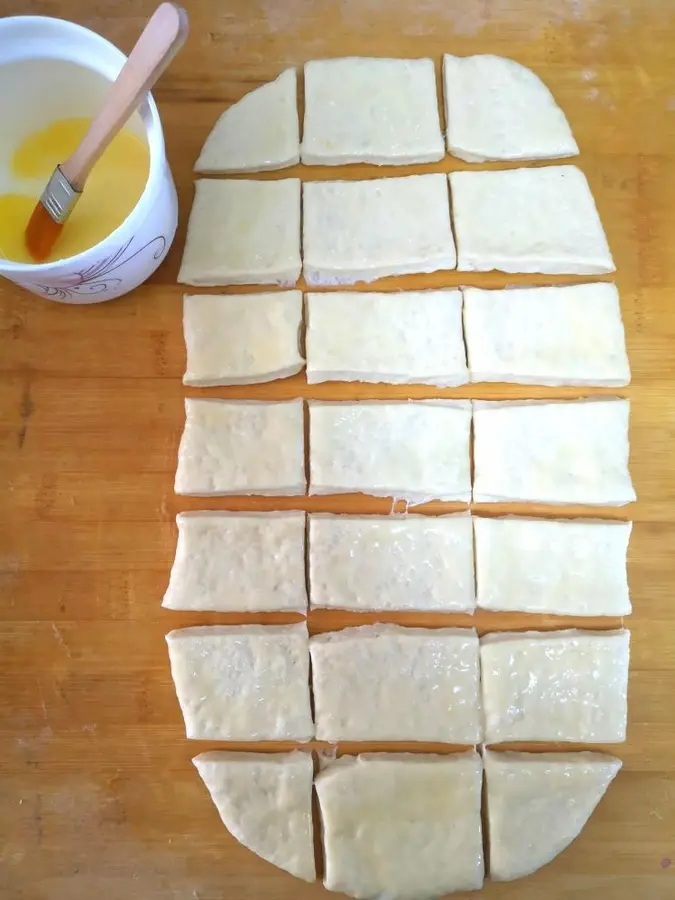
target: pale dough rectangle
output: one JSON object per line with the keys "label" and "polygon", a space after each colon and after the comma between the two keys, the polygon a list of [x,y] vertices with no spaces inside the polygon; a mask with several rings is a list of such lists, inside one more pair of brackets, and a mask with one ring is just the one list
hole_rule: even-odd
{"label": "pale dough rectangle", "polygon": [[629,448],[628,434],[629,404],[627,400],[609,398],[588,400],[555,402],[541,401],[474,401],[474,502],[527,501],[558,504],[622,505],[636,499],[628,468]]}
{"label": "pale dough rectangle", "polygon": [[442,269],[455,269],[456,255],[450,220],[450,208],[446,175],[433,174],[377,179],[366,181],[339,181],[305,182],[303,186],[303,274],[308,285],[350,284],[361,281],[368,282],[390,275],[433,272]]}
{"label": "pale dough rectangle", "polygon": [[335,165],[359,162],[396,165],[414,163],[437,162],[444,157],[444,144],[440,126],[434,65],[432,59],[348,58],[311,61],[304,66],[305,110],[301,161],[306,164]]}
{"label": "pale dough rectangle", "polygon": [[187,352],[187,363],[183,384],[205,386],[260,383],[290,376],[300,371],[305,364],[300,351],[300,335],[302,320],[302,291],[289,291],[272,293],[213,295],[201,294],[184,296],[183,319],[184,334]]}
{"label": "pale dough rectangle", "polygon": [[282,402],[226,401],[187,398],[185,402],[186,422],[178,453],[178,462],[175,480],[175,493],[202,496],[236,494],[291,495],[304,494],[305,488],[303,404],[301,400]]}
{"label": "pale dough rectangle", "polygon": [[630,382],[630,372],[618,293],[614,284],[597,282],[583,285],[496,290],[464,288],[464,325],[471,382],[509,382],[522,384],[623,386]]}
{"label": "pale dough rectangle", "polygon": [[469,436],[471,420],[471,404],[466,401],[430,400],[415,402],[309,402],[310,430],[310,494],[362,492],[375,496],[390,496],[416,503],[436,499],[468,501],[471,495]]}
{"label": "pale dough rectangle", "polygon": [[305,513],[298,511],[263,513],[240,513],[220,511],[182,512],[177,516],[178,536],[177,549],[168,587],[163,600],[163,607],[177,610],[232,611],[307,610],[307,595],[305,581]]}
{"label": "pale dough rectangle", "polygon": [[614,271],[615,267],[593,196],[583,172],[571,165],[506,170],[453,172],[449,175],[459,271],[488,271],[496,269],[505,272],[564,274],[600,274]]}
{"label": "pale dough rectangle", "polygon": [[498,518],[475,518],[473,522],[475,537],[477,604],[481,609],[577,616],[623,616],[631,613],[626,561],[632,523],[581,519],[560,521],[514,517]]}
{"label": "pale dough rectangle", "polygon": [[321,816],[325,866],[325,887],[364,900],[427,900],[457,891],[476,890],[483,885],[484,867],[481,818],[482,762],[476,751],[443,755],[382,753],[338,757],[320,772],[315,780]]}
{"label": "pale dough rectangle", "polygon": [[268,284],[291,285],[297,281],[301,271],[300,236],[301,201],[300,179],[286,179],[261,181],[241,179],[200,179],[195,184],[195,197],[190,215],[184,253],[178,277],[180,283],[205,286],[240,284]]}
{"label": "pale dough rectangle", "polygon": [[381,610],[473,611],[475,603],[473,547],[471,517],[467,514],[436,516],[407,515],[401,516],[352,516],[315,514],[309,517],[309,570],[311,606],[315,608],[330,608],[360,611]]}
{"label": "pale dough rectangle", "polygon": [[513,741],[556,741],[598,743],[621,742],[625,740],[627,716],[627,690],[630,634],[627,630],[599,632],[568,630],[552,632],[494,633],[481,638],[480,648],[486,744]]}
{"label": "pale dough rectangle", "polygon": [[462,327],[462,296],[459,290],[422,291],[380,293],[346,292],[307,293],[306,298],[307,323],[306,342],[308,383],[316,383],[330,380],[397,383],[425,383],[443,387],[463,384],[469,381]]}
{"label": "pale dough rectangle", "polygon": [[441,741],[458,744],[475,744],[482,739],[478,638],[475,630],[406,628],[394,625],[371,625],[313,636],[310,641],[313,690],[317,739],[326,741],[357,740]]}
{"label": "pale dough rectangle", "polygon": [[309,740],[314,734],[309,695],[309,663],[307,626],[303,624],[275,626],[268,625],[198,626],[173,631],[166,635],[172,675],[183,714],[188,738],[204,740],[256,741],[261,740]]}

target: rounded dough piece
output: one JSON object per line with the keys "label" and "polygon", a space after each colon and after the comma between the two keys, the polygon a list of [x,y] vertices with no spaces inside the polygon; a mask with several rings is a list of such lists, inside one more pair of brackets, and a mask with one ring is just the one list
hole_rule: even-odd
{"label": "rounded dough piece", "polygon": [[447,126],[446,139],[448,153],[467,162],[483,162],[489,160],[526,160],[563,158],[577,155],[579,150],[565,115],[556,103],[549,89],[532,70],[510,59],[489,54],[463,57],[445,54],[443,65],[444,100]]}
{"label": "rounded dough piece", "polygon": [[311,754],[297,751],[284,754],[266,754],[211,751],[195,757],[193,762],[206,786],[226,828],[239,842],[262,858],[297,877],[309,881],[316,880],[311,805],[312,799],[313,763]]}
{"label": "rounded dough piece", "polygon": [[195,172],[202,174],[273,170],[289,167],[299,162],[299,126],[297,108],[296,70],[288,67],[274,81],[264,84],[247,94],[222,113],[207,138],[195,166]]}
{"label": "rounded dough piece", "polygon": [[521,753],[484,751],[484,760],[487,789],[487,808],[490,845],[490,876],[492,880],[509,881],[531,874],[553,860],[578,836],[621,767],[621,761],[608,755],[588,752],[570,753]]}

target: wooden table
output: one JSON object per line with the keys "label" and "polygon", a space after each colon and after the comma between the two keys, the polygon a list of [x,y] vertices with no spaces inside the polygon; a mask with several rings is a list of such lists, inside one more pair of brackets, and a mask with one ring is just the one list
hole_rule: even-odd
{"label": "wooden table", "polygon": [[[541,873],[511,885],[487,885],[485,897],[524,900],[665,900],[675,895],[675,400],[675,86],[674,17],[666,0],[346,0],[187,0],[192,23],[189,42],[156,92],[166,131],[168,153],[180,190],[182,227],[169,259],[150,283],[127,298],[93,307],[66,307],[23,293],[4,283],[0,291],[2,340],[0,580],[2,625],[0,633],[0,895],[7,900],[283,900],[325,897],[322,885],[306,885],[262,862],[227,836],[189,759],[205,745],[186,741],[168,667],[163,634],[173,627],[225,617],[170,613],[159,608],[174,550],[174,516],[180,509],[294,507],[316,510],[385,512],[389,502],[356,497],[273,501],[176,499],[172,489],[177,444],[183,421],[181,293],[175,282],[191,195],[191,167],[210,127],[222,109],[287,66],[318,57],[350,54],[441,57],[443,52],[504,54],[533,67],[550,85],[572,123],[615,257],[632,367],[632,469],[640,502],[606,514],[636,520],[629,561],[633,598],[629,741],[615,749],[625,767],[578,842]],[[122,3],[33,0],[22,11],[66,16],[93,28],[128,50],[155,2]],[[211,396],[278,399],[301,396],[324,398],[430,396],[429,389],[324,385],[308,390],[303,376],[274,384],[212,391]],[[579,396],[574,390],[519,390],[496,386],[479,396]],[[388,287],[461,284],[462,275],[438,275],[390,281]],[[313,631],[354,623],[359,617],[330,613],[309,619]],[[478,627],[523,626],[524,617],[490,618],[476,615]],[[438,625],[442,616],[398,616],[399,621]],[[336,177],[336,170],[307,169],[306,177]],[[490,274],[471,281],[498,286],[505,278]],[[446,396],[471,396],[463,389],[443,392]],[[537,618],[537,627],[564,624]],[[462,166],[448,159],[438,169]]]}

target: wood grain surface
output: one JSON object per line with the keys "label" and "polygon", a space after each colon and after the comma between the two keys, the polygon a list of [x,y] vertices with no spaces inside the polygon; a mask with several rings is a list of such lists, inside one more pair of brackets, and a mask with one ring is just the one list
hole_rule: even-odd
{"label": "wood grain surface", "polygon": [[[149,284],[123,299],[91,307],[65,307],[21,292],[4,281],[0,290],[0,486],[2,509],[0,520],[0,896],[9,900],[283,900],[326,897],[323,886],[299,882],[244,850],[226,833],[189,759],[208,745],[186,741],[169,671],[163,634],[180,625],[238,619],[160,610],[174,549],[176,512],[200,508],[389,511],[389,501],[359,497],[204,501],[175,498],[172,489],[177,445],[183,422],[181,290],[175,283],[190,202],[193,162],[217,114],[252,88],[311,58],[349,54],[414,56],[492,52],[513,57],[543,76],[570,119],[616,261],[634,383],[623,393],[632,399],[632,471],[640,501],[630,507],[601,514],[635,519],[629,570],[634,604],[628,743],[609,749],[624,760],[624,768],[579,840],[542,873],[509,885],[486,885],[484,895],[495,900],[666,900],[675,896],[675,405],[675,7],[663,0],[186,0],[192,23],[189,41],[156,91],[181,202],[181,229],[169,258]],[[580,390],[501,387],[456,390],[327,384],[308,389],[304,375],[270,385],[187,391],[193,395],[278,399],[299,396],[331,398],[581,396]],[[128,52],[154,4],[151,0],[29,1],[20,12],[68,17],[100,32]],[[468,276],[442,274],[386,280],[384,288],[456,286]],[[309,618],[313,632],[375,618],[327,612]],[[523,627],[527,617],[478,615],[478,628]],[[492,275],[470,277],[479,285],[566,280]],[[450,617],[401,615],[388,618],[419,624],[449,623]],[[335,178],[345,169],[288,170],[308,178]],[[440,165],[405,169],[410,172],[465,168],[450,158]],[[529,616],[526,623],[551,627],[574,622]],[[0,0],[0,14],[16,14],[19,6]],[[377,173],[373,168],[350,167],[348,176]],[[616,619],[586,623],[615,628]],[[430,503],[429,513],[456,507]],[[279,614],[253,620],[290,621]]]}

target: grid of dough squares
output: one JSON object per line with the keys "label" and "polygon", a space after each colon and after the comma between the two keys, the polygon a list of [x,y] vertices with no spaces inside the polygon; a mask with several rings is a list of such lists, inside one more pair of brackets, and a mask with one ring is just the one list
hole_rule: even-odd
{"label": "grid of dough squares", "polygon": [[[189,739],[230,741],[421,741],[473,746],[507,741],[609,743],[626,739],[629,631],[575,630],[477,633],[473,628],[414,628],[382,623],[310,636],[306,625],[190,626],[167,634],[171,668]],[[618,759],[594,752],[519,753],[471,750],[447,755],[389,752],[321,759],[317,775],[309,752],[265,753],[205,752],[193,760],[225,824],[240,843],[299,878],[315,880],[311,799],[313,782],[319,798],[327,888],[355,897],[412,900],[481,887],[485,875],[480,797],[485,777],[492,880],[521,878],[553,860],[579,833],[622,765]],[[210,511],[179,514],[177,551],[163,605],[174,610],[275,612],[323,609],[473,613],[475,609],[581,617],[622,616],[631,612],[626,563],[631,522],[458,514],[374,516]],[[636,499],[628,470],[628,402],[614,397],[570,401],[308,402],[309,448],[304,450],[302,401],[259,403],[188,398],[176,476],[177,494],[305,494],[307,456],[310,494],[359,492],[419,503],[429,499],[622,505]],[[615,268],[586,177],[573,165],[532,168],[300,183],[299,179],[198,181],[179,281],[191,285],[295,284],[302,270],[307,286],[346,285],[392,275],[443,270],[599,274]],[[622,387],[631,380],[618,295],[613,283],[483,290],[473,287],[393,293],[291,291],[240,295],[195,294],[184,297],[187,386],[246,385],[287,377],[306,369],[307,382],[346,381],[450,387],[475,382]],[[249,94],[219,117],[194,168],[203,175],[260,171],[296,165],[437,163],[446,152],[466,161],[559,159],[579,153],[569,124],[547,88],[530,69],[498,56],[444,56],[442,72],[446,133],[441,132],[433,61],[356,58],[317,61],[305,64],[305,122],[301,143],[294,68]],[[473,425],[473,480],[469,464]]]}

